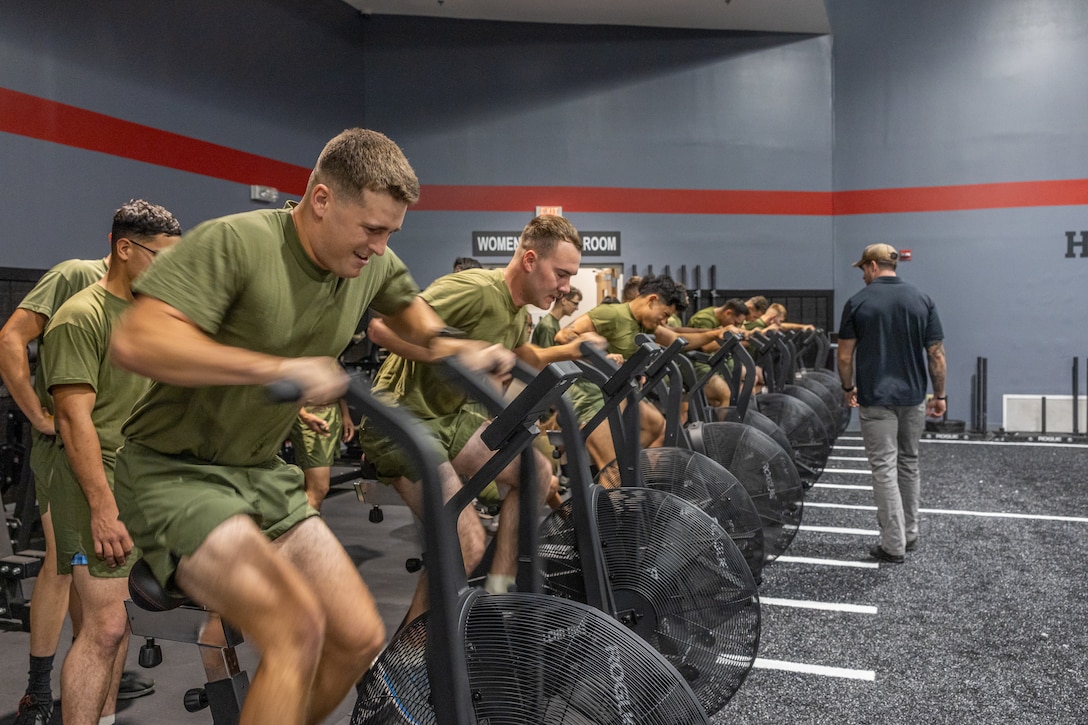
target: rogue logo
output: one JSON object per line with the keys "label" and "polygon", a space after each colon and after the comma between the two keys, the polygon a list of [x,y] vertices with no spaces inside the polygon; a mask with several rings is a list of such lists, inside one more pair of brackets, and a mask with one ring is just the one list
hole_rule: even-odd
{"label": "rogue logo", "polygon": [[1079,246],[1081,251],[1079,257],[1088,257],[1088,231],[1080,231],[1080,241],[1076,241],[1076,232],[1072,231],[1065,232],[1067,244],[1066,258],[1072,258],[1077,256],[1074,251],[1075,247]]}
{"label": "rogue logo", "polygon": [[586,630],[586,622],[583,620],[576,624],[565,628],[557,628],[549,630],[544,634],[543,643],[548,644],[562,641],[568,639],[572,639],[580,637],[584,635]]}
{"label": "rogue logo", "polygon": [[615,645],[610,645],[605,648],[608,656],[609,668],[609,674],[612,681],[613,693],[616,703],[620,721],[624,725],[637,725],[635,720],[633,707],[625,680],[625,671],[619,655],[619,648]]}
{"label": "rogue logo", "polygon": [[776,500],[776,494],[775,483],[769,463],[764,462],[761,469],[764,477],[768,492],[768,498],[771,500]]}

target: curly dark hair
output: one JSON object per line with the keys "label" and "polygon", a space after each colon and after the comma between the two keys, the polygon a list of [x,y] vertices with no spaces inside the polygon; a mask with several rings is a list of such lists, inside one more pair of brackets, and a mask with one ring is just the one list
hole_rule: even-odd
{"label": "curly dark hair", "polygon": [[458,272],[467,269],[482,268],[482,264],[475,258],[463,256],[460,256],[455,258],[453,265],[453,272]]}
{"label": "curly dark hair", "polygon": [[111,239],[139,237],[144,239],[163,234],[180,237],[182,230],[181,225],[171,212],[161,206],[139,199],[134,199],[121,206],[114,214],[111,229]]}
{"label": "curly dark hair", "polygon": [[646,275],[642,279],[639,289],[639,297],[651,294],[657,294],[662,303],[668,306],[673,306],[679,312],[687,307],[687,297],[686,290],[669,276],[665,275]]}

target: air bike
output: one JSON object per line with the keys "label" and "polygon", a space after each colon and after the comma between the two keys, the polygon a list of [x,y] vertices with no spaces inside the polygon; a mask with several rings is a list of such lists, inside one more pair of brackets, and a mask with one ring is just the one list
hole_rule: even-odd
{"label": "air bike", "polygon": [[[457,507],[468,504],[491,478],[474,476],[460,495],[444,505],[437,470],[442,460],[423,426],[402,411],[382,406],[356,384],[350,390],[351,401],[374,424],[380,426],[420,464],[425,506],[425,561],[429,575],[430,611],[398,631],[361,683],[351,725],[395,723],[450,725],[672,725],[709,722],[684,677],[653,647],[600,608],[539,593],[534,544],[536,524],[535,470],[528,447],[538,432],[535,421],[552,403],[562,405],[561,395],[580,373],[573,363],[553,363],[535,376],[511,403],[499,411],[483,435],[484,441],[496,454],[495,471],[522,455],[521,506],[531,514],[520,519],[518,591],[494,596],[469,586],[456,534]],[[464,382],[475,378],[451,361],[447,363]],[[593,531],[586,526],[580,536],[593,537]]]}
{"label": "air bike", "polygon": [[[456,532],[457,509],[443,503],[437,471],[442,461],[423,425],[403,411],[380,404],[354,379],[348,391],[349,402],[375,425],[379,425],[420,464],[424,485],[426,562],[429,570],[430,611],[398,632],[363,679],[351,722],[355,724],[470,725],[649,725],[708,724],[702,708],[682,675],[657,651],[622,624],[599,609],[540,593],[534,551],[536,513],[527,518],[522,533],[517,592],[495,596],[468,587]],[[154,666],[162,660],[155,638],[199,644],[209,683],[186,693],[185,706],[192,712],[209,706],[215,725],[237,724],[248,685],[247,673],[239,668],[235,650],[243,635],[197,604],[162,590],[143,561],[134,566],[129,583],[133,601],[127,603],[133,633],[149,638],[139,655],[142,666]],[[552,364],[534,378],[483,434],[485,442],[504,457],[502,466],[523,455],[523,509],[535,503],[535,469],[525,449],[538,432],[534,422],[580,373],[572,364]],[[292,400],[298,397],[297,386],[287,383],[269,387],[275,400]],[[463,369],[459,376],[472,379]]]}
{"label": "air bike", "polygon": [[[603,419],[608,419],[617,461],[600,473],[600,480],[607,484],[658,489],[678,496],[694,504],[725,529],[747,562],[755,580],[759,582],[766,553],[759,513],[744,487],[732,474],[715,461],[685,446],[677,434],[682,391],[678,384],[669,386],[661,398],[668,401],[661,406],[667,420],[664,447],[641,450],[638,442],[639,416],[637,401],[646,399],[665,378],[675,379],[675,363],[686,344],[682,337],[663,350],[648,335],[640,335],[637,340],[639,346],[620,368],[591,348],[585,350],[582,364],[587,378],[602,389],[604,406],[582,429],[583,442]],[[628,407],[620,413],[620,402],[628,400]]]}
{"label": "air bike", "polygon": [[[640,376],[651,386],[668,368],[668,360],[686,344],[681,340],[664,353],[644,342],[619,369],[594,348],[583,346],[584,373],[604,391],[605,407],[580,430],[571,403],[564,398],[557,403],[570,480],[571,499],[549,516],[541,526],[540,559],[546,592],[587,603],[615,617],[652,644],[684,676],[708,716],[720,710],[743,683],[755,659],[760,629],[759,601],[752,572],[730,533],[758,539],[759,519],[742,487],[725,471],[703,457],[677,449],[638,450],[638,401],[641,394]],[[592,482],[583,439],[607,416],[616,447],[619,487],[607,489]],[[729,531],[707,511],[720,516],[733,531]],[[624,398],[629,402],[621,415],[618,407]],[[735,521],[750,522],[752,527],[734,525]]]}
{"label": "air bike", "polygon": [[[786,395],[767,395],[753,396],[756,367],[751,355],[740,343],[739,337],[730,333],[723,340],[721,347],[708,361],[710,372],[691,385],[689,420],[705,423],[718,422],[744,423],[771,437],[788,455],[793,462],[803,487],[810,488],[821,476],[831,449],[829,434],[817,413],[798,400]],[[732,360],[732,369],[727,378],[731,393],[730,406],[722,408],[711,408],[701,390],[715,371],[724,372],[726,360]]]}
{"label": "air bike", "polygon": [[[745,555],[758,581],[764,563],[774,560],[788,548],[798,530],[803,510],[803,488],[790,455],[768,434],[751,425],[714,419],[707,410],[699,386],[695,386],[695,395],[689,395],[689,423],[681,425],[681,373],[678,363],[688,367],[689,361],[681,356],[672,361],[670,368],[671,381],[665,393],[658,395],[666,420],[665,443],[699,454],[730,474],[747,495],[755,512],[755,526],[761,530],[762,542],[761,556],[756,560],[746,551]],[[712,370],[732,348],[730,337],[723,337],[721,347],[711,359]]]}
{"label": "air bike", "polygon": [[[851,419],[852,409],[844,402],[839,375],[826,367],[830,348],[830,342],[824,330],[793,330],[783,334],[792,350],[792,374],[796,383],[814,390],[808,383],[817,383],[830,392],[831,397],[824,400],[834,401],[835,405],[829,405],[833,413],[837,411],[839,415],[837,431],[833,438],[845,432]],[[815,361],[814,367],[805,367],[804,361],[810,358]]]}
{"label": "air bike", "polygon": [[[796,376],[794,362],[796,351],[788,336],[778,331],[773,331],[766,333],[755,333],[750,337],[753,347],[757,352],[755,356],[763,369],[766,383],[771,394],[788,396],[799,400],[814,411],[827,434],[830,446],[844,427],[842,395],[834,393],[823,384],[812,378]],[[765,395],[756,396],[756,403],[762,411]]]}

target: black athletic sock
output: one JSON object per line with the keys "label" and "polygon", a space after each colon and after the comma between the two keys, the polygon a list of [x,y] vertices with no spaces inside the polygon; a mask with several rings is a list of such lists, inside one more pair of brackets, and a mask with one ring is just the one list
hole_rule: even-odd
{"label": "black athletic sock", "polygon": [[54,656],[38,657],[31,655],[29,659],[30,663],[27,693],[40,696],[51,697],[51,675],[53,667]]}

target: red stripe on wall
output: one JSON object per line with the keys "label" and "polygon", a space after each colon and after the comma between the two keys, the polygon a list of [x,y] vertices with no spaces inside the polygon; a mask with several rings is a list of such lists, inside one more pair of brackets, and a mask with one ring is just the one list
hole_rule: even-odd
{"label": "red stripe on wall", "polygon": [[[1088,179],[862,190],[829,192],[735,190],[632,189],[599,187],[424,185],[417,210],[432,211],[523,212],[539,205],[561,205],[565,212],[805,216],[876,214],[1073,205],[1088,205]],[[273,186],[288,195],[303,194],[309,169],[0,87],[0,131],[240,183]]]}
{"label": "red stripe on wall", "polygon": [[905,213],[1049,206],[1088,205],[1088,179],[1000,183],[946,186],[840,191],[834,193],[834,215]]}
{"label": "red stripe on wall", "polygon": [[6,89],[0,88],[0,131],[135,160],[239,183],[272,186],[290,194],[300,194],[304,192],[310,169],[286,163],[79,108]]}

